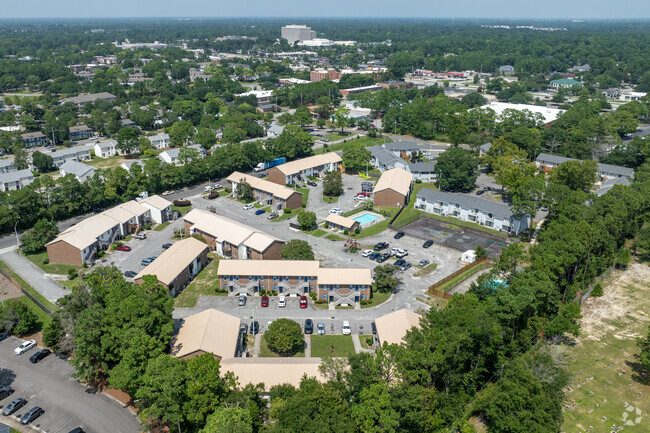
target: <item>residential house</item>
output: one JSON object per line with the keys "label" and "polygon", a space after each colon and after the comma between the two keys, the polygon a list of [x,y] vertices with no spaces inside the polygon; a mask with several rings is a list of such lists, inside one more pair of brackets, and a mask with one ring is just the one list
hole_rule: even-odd
{"label": "residential house", "polygon": [[173,220],[172,203],[158,195],[154,195],[147,198],[140,200],[138,203],[148,208],[150,211],[151,218],[155,223],[160,224],[169,221]]}
{"label": "residential house", "polygon": [[[597,173],[601,180],[606,180],[616,178],[632,178],[634,175],[634,170],[630,168],[598,163],[597,166]],[[564,162],[573,160],[578,161],[575,159],[549,154],[542,153],[538,155],[535,162],[537,167],[547,173]]]}
{"label": "residential house", "polygon": [[514,74],[515,72],[515,68],[511,65],[503,65],[499,67],[499,70],[500,74],[506,75],[509,74]]}
{"label": "residential house", "polygon": [[408,202],[414,178],[412,174],[405,170],[400,168],[394,168],[384,172],[376,184],[373,191],[374,202],[374,206],[387,207],[400,207],[405,206]]}
{"label": "residential house", "polygon": [[182,165],[184,164],[182,152],[182,149],[194,149],[198,154],[199,158],[203,159],[206,155],[205,149],[201,145],[193,144],[176,148],[168,149],[162,152],[158,155],[162,162],[169,164]]}
{"label": "residential house", "polygon": [[437,215],[454,217],[464,221],[470,221],[500,231],[517,234],[529,228],[530,220],[527,215],[513,214],[510,207],[496,203],[496,202],[458,193],[450,193],[426,188],[422,188],[416,196],[415,208]]}
{"label": "residential house", "polygon": [[122,128],[127,127],[137,127],[137,125],[131,120],[127,118],[128,119],[122,119],[120,123],[120,127]]}
{"label": "residential house", "polygon": [[121,165],[120,163],[120,167],[130,172],[131,168],[134,164],[138,165],[142,168],[144,168],[144,161],[140,159],[136,159],[138,160],[132,160],[124,161]]}
{"label": "residential house", "polygon": [[39,146],[47,144],[49,141],[45,135],[39,131],[35,132],[25,133],[21,134],[21,139],[25,145],[25,146],[30,147]]}
{"label": "residential house", "polygon": [[53,158],[53,164],[55,167],[59,167],[68,161],[83,161],[90,160],[91,156],[90,152],[93,148],[93,145],[81,145],[63,149],[51,152],[46,154]]}
{"label": "residential house", "polygon": [[6,159],[0,159],[0,174],[11,172],[17,170],[17,168],[14,164],[14,159],[12,158],[8,158]]}
{"label": "residential house", "polygon": [[338,154],[331,152],[309,157],[293,161],[271,168],[268,172],[268,180],[281,185],[294,184],[298,182],[305,182],[309,176],[318,177],[324,177],[324,175],[331,171],[339,170],[342,159]]}
{"label": "residential house", "polygon": [[94,146],[94,150],[95,156],[102,158],[106,158],[118,155],[117,141],[113,140],[109,140],[107,141],[97,142]]}
{"label": "residential house", "polygon": [[199,234],[206,240],[208,247],[223,257],[235,259],[268,260],[280,259],[280,251],[285,242],[262,231],[208,211],[197,209],[193,209],[183,216],[185,229],[190,235]]}
{"label": "residential house", "polygon": [[111,94],[107,92],[100,92],[102,93],[88,94],[84,94],[64,99],[60,102],[63,104],[69,102],[74,103],[77,107],[81,107],[89,103],[93,103],[98,100],[102,100],[110,102],[114,102],[116,100],[116,96]]}
{"label": "residential house", "polygon": [[182,291],[207,264],[208,260],[207,258],[208,246],[204,243],[192,237],[188,237],[173,244],[167,249],[150,264],[137,274],[134,280],[135,285],[144,283],[144,276],[149,275],[155,276],[158,280],[169,292],[170,296],[176,296]]}
{"label": "residential house", "polygon": [[76,125],[78,126],[69,127],[69,140],[73,141],[85,139],[91,137],[93,134],[93,130],[85,125]]}
{"label": "residential house", "polygon": [[591,69],[590,64],[586,63],[588,64],[581,65],[577,65],[573,66],[570,70],[570,72],[579,72],[577,73],[589,72]]}
{"label": "residential house", "polygon": [[150,141],[153,148],[159,150],[167,148],[171,143],[169,135],[165,133],[161,133],[154,135],[145,137]]}
{"label": "residential house", "polygon": [[421,316],[415,312],[405,309],[401,309],[376,318],[375,323],[380,346],[387,344],[399,344],[403,343],[403,339],[408,331],[415,327],[419,327]]}
{"label": "residential house", "polygon": [[34,179],[33,173],[29,170],[26,169],[22,170],[18,170],[4,173],[0,173],[0,191],[4,192],[14,190],[19,190],[32,183]]}
{"label": "residential house", "polygon": [[147,224],[152,220],[151,216],[151,212],[149,208],[133,200],[131,200],[104,211],[103,214],[112,218],[119,223],[120,236],[124,237],[130,234],[137,233],[142,230],[143,226]]}
{"label": "residential house", "polygon": [[79,182],[83,182],[87,179],[92,177],[96,170],[95,168],[87,165],[77,161],[71,160],[64,163],[59,167],[60,173],[62,177],[70,174],[74,175]]}
{"label": "residential house", "polygon": [[417,143],[412,141],[397,141],[393,142],[385,143],[381,145],[384,149],[403,159],[408,160],[417,155],[419,151],[419,147]]}
{"label": "residential house", "polygon": [[370,147],[371,157],[371,165],[377,168],[381,172],[394,168],[400,168],[408,170],[409,162],[399,156],[397,156],[392,152],[380,145]]}
{"label": "residential house", "polygon": [[273,210],[283,210],[284,208],[295,209],[302,207],[302,193],[299,192],[285,186],[239,172],[234,172],[226,179],[229,184],[229,187],[232,191],[232,195],[235,196],[238,184],[244,181],[251,186],[254,198],[259,203],[272,206]]}
{"label": "residential house", "polygon": [[414,163],[409,163],[407,170],[413,175],[414,179],[419,180],[422,182],[427,183],[434,182],[437,178],[435,171],[435,162],[418,162]]}
{"label": "residential house", "polygon": [[215,309],[211,308],[194,315],[184,318],[177,334],[172,341],[171,356],[186,360],[208,353],[212,354],[217,359],[234,358],[237,348],[237,344],[241,319]]}
{"label": "residential house", "polygon": [[339,215],[335,214],[329,214],[325,220],[326,226],[332,229],[343,231],[346,230],[350,233],[354,232],[354,230],[360,227],[359,222],[353,219]]}
{"label": "residential house", "polygon": [[597,196],[601,196],[605,194],[611,190],[615,185],[629,186],[631,184],[629,178],[625,177],[619,178],[612,178],[608,179],[601,183],[595,193]]}
{"label": "residential house", "polygon": [[492,145],[492,143],[490,142],[482,144],[479,148],[479,152],[480,156],[485,156],[487,152],[488,152]]}

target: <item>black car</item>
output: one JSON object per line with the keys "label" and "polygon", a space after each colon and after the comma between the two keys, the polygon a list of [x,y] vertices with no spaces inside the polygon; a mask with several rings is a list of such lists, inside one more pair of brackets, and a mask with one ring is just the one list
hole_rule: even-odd
{"label": "black car", "polygon": [[30,362],[34,364],[39,362],[41,360],[48,356],[51,352],[51,351],[47,349],[43,349],[38,352],[32,355],[29,359]]}
{"label": "black car", "polygon": [[167,249],[171,247],[172,245],[172,243],[166,243],[162,245],[162,249],[166,250]]}
{"label": "black car", "polygon": [[317,185],[315,182],[311,181],[307,181],[307,183],[306,181],[307,185],[314,187],[318,186]]}
{"label": "black car", "polygon": [[255,335],[259,333],[260,325],[259,327],[259,322],[255,321],[253,321],[252,323],[251,321],[250,329],[249,331],[251,335]]}
{"label": "black car", "polygon": [[424,248],[429,248],[433,243],[433,241],[432,240],[428,240],[424,242],[423,247]]}
{"label": "black car", "polygon": [[20,420],[20,423],[26,425],[30,423],[44,413],[44,411],[41,407],[35,406],[25,413]]}
{"label": "black car", "polygon": [[401,232],[397,232],[394,236],[394,239],[398,239],[402,238],[405,234],[406,233],[399,231]]}
{"label": "black car", "polygon": [[312,334],[313,332],[314,327],[313,322],[311,319],[306,319],[305,322],[304,329],[304,333],[307,334]]}
{"label": "black car", "polygon": [[483,190],[478,190],[476,193],[476,195],[480,195],[484,194],[485,191]]}
{"label": "black car", "polygon": [[239,333],[244,335],[248,333],[248,325],[245,323],[241,323],[240,326]]}
{"label": "black car", "polygon": [[394,266],[399,266],[397,267],[404,265],[402,264],[406,263],[406,260],[402,259],[401,259],[394,261]]}
{"label": "black car", "polygon": [[0,387],[0,400],[1,400],[7,397],[13,393],[15,391],[9,386],[2,386],[4,387]]}
{"label": "black car", "polygon": [[85,431],[80,427],[78,427],[74,429],[69,432],[70,433],[85,433]]}
{"label": "black car", "polygon": [[391,257],[390,254],[383,254],[376,260],[377,262],[382,263],[386,261]]}
{"label": "black car", "polygon": [[381,256],[381,254],[377,252],[373,252],[367,257],[371,260],[376,260],[377,258],[377,257]]}
{"label": "black car", "polygon": [[21,397],[14,400],[5,407],[2,412],[4,416],[7,416],[12,414],[27,404],[27,400]]}
{"label": "black car", "polygon": [[379,251],[383,250],[384,249],[388,248],[389,244],[385,242],[378,242],[373,248],[374,250]]}
{"label": "black car", "polygon": [[126,271],[125,273],[124,271],[124,276],[128,278],[134,278],[137,274],[136,272],[132,271]]}
{"label": "black car", "polygon": [[0,341],[2,341],[8,338],[10,334],[5,332],[6,333],[0,333]]}
{"label": "black car", "polygon": [[372,333],[375,334],[377,334],[377,330],[375,322],[373,321],[371,324]]}

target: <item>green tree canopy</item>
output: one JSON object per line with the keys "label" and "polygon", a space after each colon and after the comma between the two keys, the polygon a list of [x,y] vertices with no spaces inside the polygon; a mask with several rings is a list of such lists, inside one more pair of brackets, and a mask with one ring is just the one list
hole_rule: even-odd
{"label": "green tree canopy", "polygon": [[309,243],[303,240],[293,239],[288,242],[284,244],[280,252],[280,255],[283,260],[313,260],[315,259],[313,251]]}
{"label": "green tree canopy", "polygon": [[474,154],[470,151],[465,149],[455,147],[442,152],[439,156],[436,162],[435,169],[438,185],[441,190],[452,191],[464,191],[473,189],[478,175],[478,161]]}
{"label": "green tree canopy", "polygon": [[289,355],[298,351],[303,348],[304,343],[304,339],[301,326],[296,322],[289,319],[281,318],[274,321],[273,322],[263,336],[271,350],[276,353],[283,356]]}

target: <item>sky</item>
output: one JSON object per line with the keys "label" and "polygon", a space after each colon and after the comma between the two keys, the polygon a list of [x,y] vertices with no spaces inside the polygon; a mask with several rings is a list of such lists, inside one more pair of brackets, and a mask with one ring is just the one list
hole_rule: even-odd
{"label": "sky", "polygon": [[371,1],[357,0],[329,0],[319,1],[297,0],[85,0],[0,0],[0,19],[16,18],[142,17],[324,17],[377,18],[381,17],[448,18],[505,18],[610,19],[650,19],[650,0],[534,0],[375,0]]}

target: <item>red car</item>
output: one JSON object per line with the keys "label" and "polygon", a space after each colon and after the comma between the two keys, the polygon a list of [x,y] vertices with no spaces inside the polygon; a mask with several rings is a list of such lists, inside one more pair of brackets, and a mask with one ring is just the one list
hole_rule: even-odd
{"label": "red car", "polygon": [[125,252],[131,251],[131,247],[124,245],[120,245],[119,247],[118,245],[116,249],[119,251],[127,251]]}
{"label": "red car", "polygon": [[268,307],[269,305],[269,297],[267,295],[263,295],[261,299],[261,307]]}
{"label": "red car", "polygon": [[307,297],[303,295],[303,296],[300,297],[300,308],[304,309],[307,308]]}

